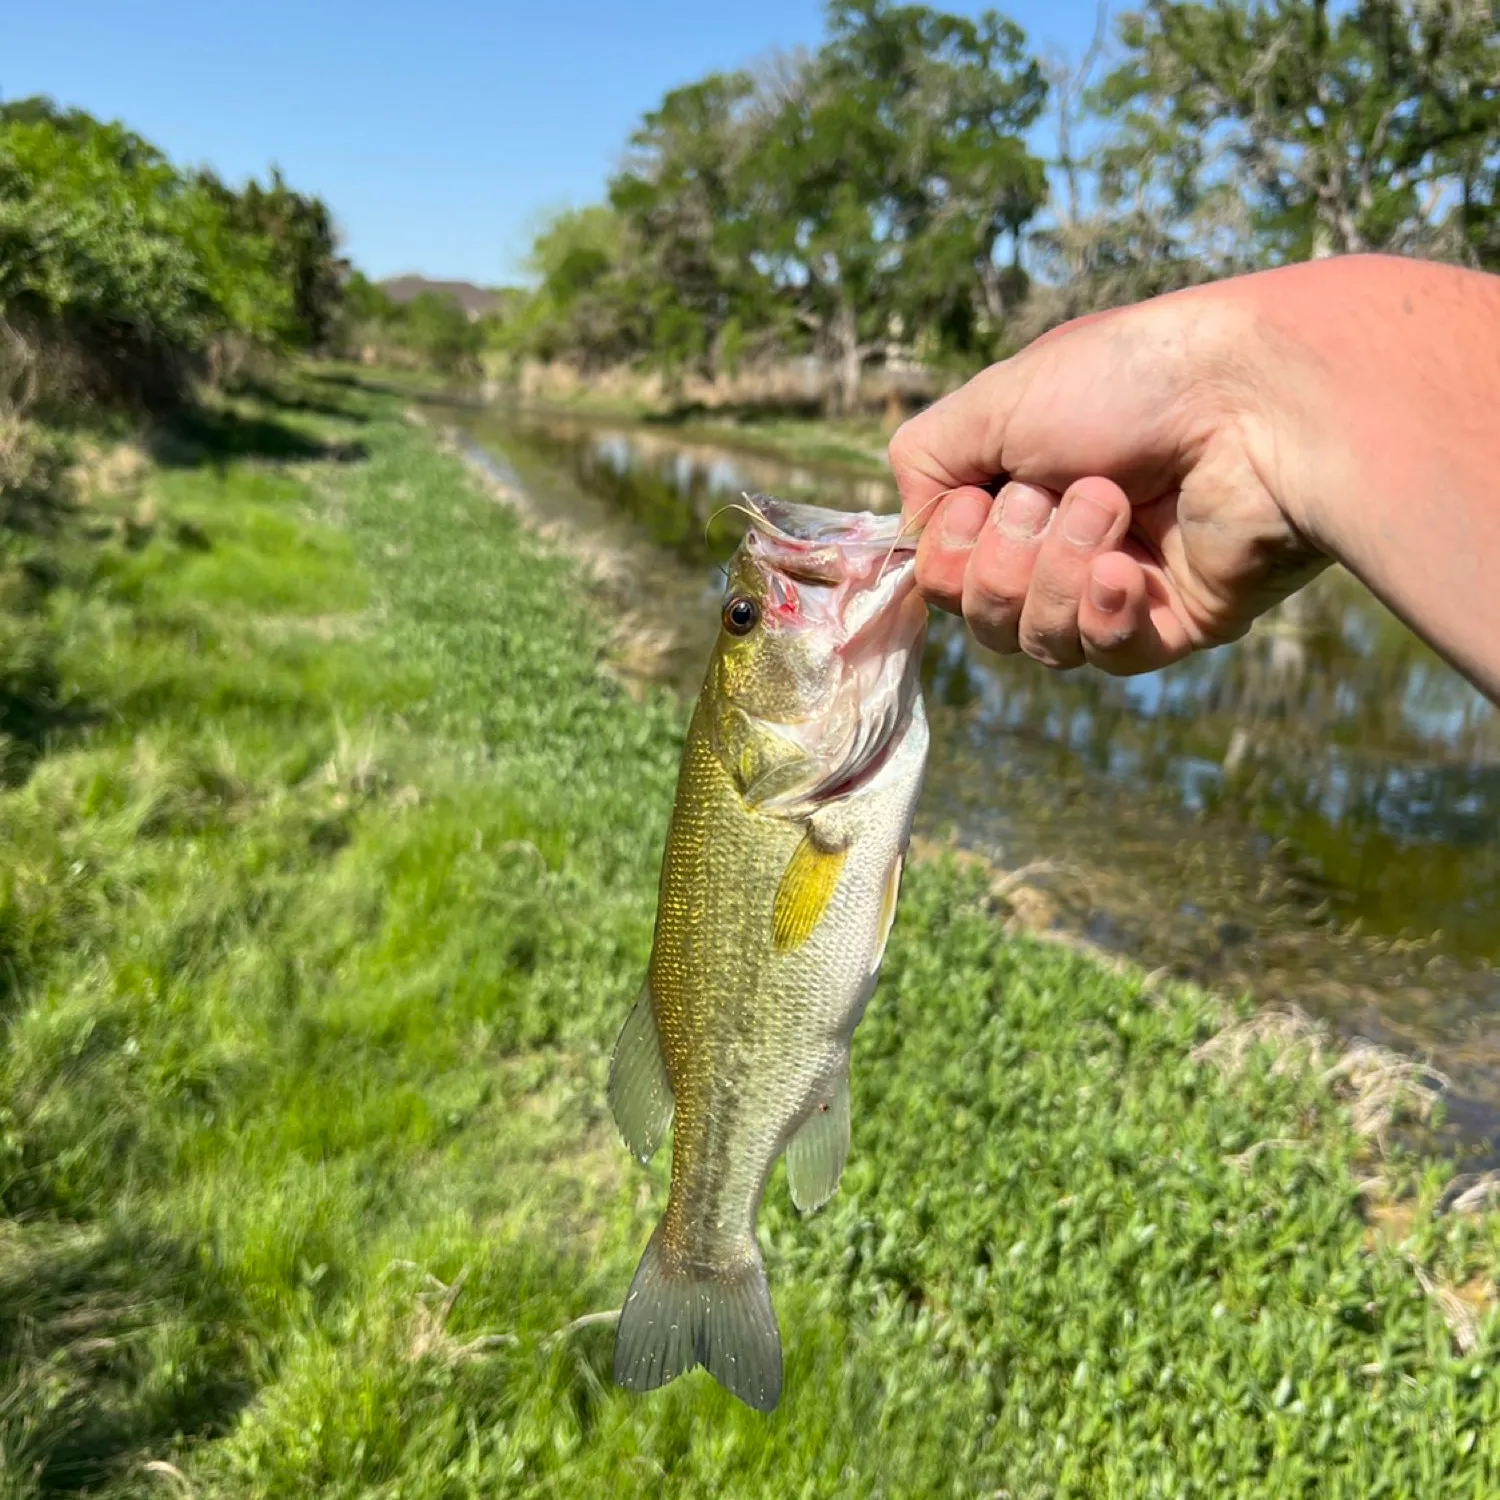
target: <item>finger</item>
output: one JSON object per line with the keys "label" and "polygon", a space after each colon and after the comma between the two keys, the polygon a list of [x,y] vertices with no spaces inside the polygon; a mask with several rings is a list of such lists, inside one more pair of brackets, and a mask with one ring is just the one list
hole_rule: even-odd
{"label": "finger", "polygon": [[1006,474],[1004,455],[1006,436],[1013,413],[1024,397],[1027,382],[1042,373],[1022,360],[1031,352],[1125,312],[1118,308],[1088,313],[1049,330],[1016,355],[980,371],[958,389],[943,396],[899,427],[888,446],[888,459],[901,493],[903,518],[917,528],[931,523],[934,499],[957,486],[990,485]]}
{"label": "finger", "polygon": [[1019,651],[1018,634],[1020,618],[1043,539],[1057,509],[1060,497],[1051,491],[1013,481],[1001,491],[972,550],[963,580],[962,613],[972,634],[982,644],[1000,653],[1013,654]]}
{"label": "finger", "polygon": [[1145,571],[1139,562],[1121,552],[1106,553],[1095,558],[1078,612],[1079,639],[1087,662],[1114,676],[1136,675],[1167,665],[1172,659],[1151,618]]}
{"label": "finger", "polygon": [[1093,561],[1099,554],[1116,548],[1130,525],[1131,506],[1122,489],[1110,480],[1096,476],[1079,480],[1067,490],[1037,555],[1019,625],[1018,638],[1021,649],[1043,664],[1066,669],[1083,665],[1086,659],[1079,632],[1079,609]]}
{"label": "finger", "polygon": [[1080,638],[1087,661],[1093,666],[1114,676],[1131,676],[1160,669],[1191,653],[1191,638],[1174,611],[1163,582],[1134,557],[1119,551],[1096,556],[1080,606],[1078,619]]}
{"label": "finger", "polygon": [[918,544],[916,573],[918,589],[932,604],[955,614],[960,612],[964,577],[970,556],[992,506],[990,495],[979,488],[961,487],[946,497],[934,511],[933,519],[923,530]]}

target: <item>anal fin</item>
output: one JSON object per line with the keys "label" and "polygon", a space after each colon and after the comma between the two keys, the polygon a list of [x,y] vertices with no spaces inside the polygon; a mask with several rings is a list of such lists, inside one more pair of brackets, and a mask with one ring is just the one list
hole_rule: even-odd
{"label": "anal fin", "polygon": [[648,1162],[659,1146],[671,1122],[675,1103],[654,1011],[648,981],[640,993],[623,1026],[611,1060],[607,1094],[613,1117],[625,1142],[639,1161]]}
{"label": "anal fin", "polygon": [[805,1213],[821,1207],[835,1192],[848,1157],[851,1137],[850,1077],[847,1063],[837,1074],[828,1093],[820,1098],[787,1145],[785,1156],[790,1194],[797,1209]]}

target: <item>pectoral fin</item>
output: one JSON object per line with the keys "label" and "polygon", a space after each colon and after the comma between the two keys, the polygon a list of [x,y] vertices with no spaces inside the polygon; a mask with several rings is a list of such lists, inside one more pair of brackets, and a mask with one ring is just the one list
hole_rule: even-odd
{"label": "pectoral fin", "polygon": [[772,927],[773,947],[779,952],[793,951],[807,941],[823,918],[832,899],[846,859],[847,850],[829,850],[819,845],[810,830],[796,848],[781,879],[773,908]]}
{"label": "pectoral fin", "polygon": [[785,1155],[789,1189],[794,1203],[801,1212],[809,1212],[825,1204],[836,1190],[849,1153],[851,1133],[850,1083],[847,1065],[836,1077],[829,1094],[820,1099],[788,1144]]}
{"label": "pectoral fin", "polygon": [[641,991],[621,1031],[612,1059],[608,1083],[608,1098],[617,1127],[633,1154],[642,1162],[649,1161],[663,1139],[673,1116],[675,1103],[654,1012],[648,983]]}

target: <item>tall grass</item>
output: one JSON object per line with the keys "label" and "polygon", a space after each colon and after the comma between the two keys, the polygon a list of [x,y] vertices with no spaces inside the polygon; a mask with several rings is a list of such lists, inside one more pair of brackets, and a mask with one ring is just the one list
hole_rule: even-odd
{"label": "tall grass", "polygon": [[1205,995],[1157,991],[1059,948],[1004,937],[982,873],[936,862],[912,870],[880,990],[856,1042],[854,1154],[838,1197],[806,1221],[790,1209],[779,1169],[761,1221],[788,1360],[785,1400],[769,1420],[738,1406],[700,1374],[644,1399],[611,1387],[609,1327],[573,1319],[617,1306],[664,1192],[666,1160],[636,1168],[604,1113],[605,1061],[648,954],[656,869],[686,710],[662,691],[637,702],[600,670],[610,624],[579,578],[390,406],[337,383],[307,380],[296,396],[233,407],[167,439],[128,510],[102,496],[59,553],[43,616],[67,718],[0,805],[0,1494],[448,1497],[514,1495],[1478,1496],[1500,1478],[1494,1315],[1456,1326],[1421,1280],[1483,1300],[1500,1252],[1494,1219],[1433,1215],[1443,1164],[1387,1161],[1384,1175],[1412,1188],[1397,1232],[1376,1232],[1360,1183],[1376,1170],[1349,1108],[1314,1071],[1253,1047],[1228,1071],[1198,1051],[1224,1019]]}

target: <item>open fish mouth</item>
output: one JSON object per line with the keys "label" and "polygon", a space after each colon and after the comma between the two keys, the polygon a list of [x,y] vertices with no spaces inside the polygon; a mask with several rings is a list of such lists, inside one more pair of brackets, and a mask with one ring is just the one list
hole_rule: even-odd
{"label": "open fish mouth", "polygon": [[904,533],[900,514],[853,513],[756,496],[747,498],[752,524],[743,544],[765,577],[773,627],[822,631],[832,640],[842,679],[831,712],[779,732],[801,743],[808,756],[799,772],[790,767],[757,788],[752,800],[767,810],[798,811],[857,790],[877,773],[908,719],[919,690],[918,677],[928,609],[915,587],[916,535]]}
{"label": "open fish mouth", "polygon": [[784,587],[806,590],[809,613],[850,641],[915,585],[916,533],[905,531],[900,513],[850,512],[755,495],[746,497],[745,511],[752,522],[741,545],[770,579],[781,579]]}
{"label": "open fish mouth", "polygon": [[830,547],[859,552],[871,549],[915,554],[918,538],[916,532],[903,533],[903,517],[899,512],[886,514],[847,511],[783,500],[763,494],[745,495],[745,508],[756,534],[773,544],[781,543],[798,552]]}
{"label": "open fish mouth", "polygon": [[745,498],[752,523],[741,546],[765,575],[778,614],[801,625],[831,631],[847,661],[888,649],[895,639],[912,634],[914,611],[901,607],[915,587],[916,534],[903,531],[903,518],[898,514],[848,512],[756,495]]}

